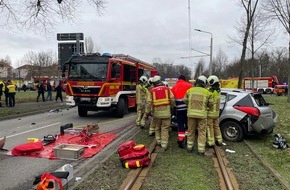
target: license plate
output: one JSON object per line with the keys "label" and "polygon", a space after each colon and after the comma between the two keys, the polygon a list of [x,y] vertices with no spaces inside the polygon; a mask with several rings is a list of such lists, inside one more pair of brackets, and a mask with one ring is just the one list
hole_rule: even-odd
{"label": "license plate", "polygon": [[90,101],[90,98],[88,97],[83,97],[82,96],[81,101]]}

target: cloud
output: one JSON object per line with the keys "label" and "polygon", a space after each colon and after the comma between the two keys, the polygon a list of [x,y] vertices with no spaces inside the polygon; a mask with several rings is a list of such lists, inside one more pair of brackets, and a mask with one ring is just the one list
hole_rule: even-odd
{"label": "cloud", "polygon": [[[199,58],[193,58],[189,60],[179,58],[189,55],[189,26],[191,26],[191,32],[192,48],[209,53],[210,39],[210,35],[194,31],[195,27],[196,28],[213,33],[213,52],[214,56],[220,48],[226,53],[229,58],[237,58],[242,51],[239,45],[229,43],[229,36],[233,36],[236,32],[234,28],[236,21],[240,19],[244,11],[242,7],[239,7],[237,1],[229,0],[212,0],[204,1],[190,0],[190,17],[191,21],[189,25],[188,1],[184,0],[160,0],[156,1],[140,0],[128,0],[124,1],[116,0],[109,0],[103,16],[98,16],[92,6],[84,5],[79,7],[79,14],[74,23],[67,24],[65,23],[56,24],[54,33],[50,35],[44,34],[35,34],[31,32],[13,32],[5,30],[0,31],[1,38],[0,41],[0,58],[9,55],[14,63],[18,59],[29,51],[45,51],[49,49],[57,52],[57,47],[56,33],[74,33],[83,32],[85,37],[91,36],[97,46],[101,48],[102,52],[119,53],[127,54],[150,63],[157,57],[163,60],[171,60],[176,64],[185,64],[197,62]],[[205,62],[209,63],[209,57],[204,57]],[[197,52],[191,52],[194,56]]]}

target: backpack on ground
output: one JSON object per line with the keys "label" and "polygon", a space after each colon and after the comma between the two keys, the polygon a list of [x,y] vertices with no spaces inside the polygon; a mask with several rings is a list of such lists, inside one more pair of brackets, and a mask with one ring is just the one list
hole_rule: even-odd
{"label": "backpack on ground", "polygon": [[148,166],[150,163],[150,157],[149,152],[145,146],[146,145],[140,144],[136,144],[136,142],[132,140],[122,143],[118,148],[118,150],[117,150],[120,157],[121,165],[125,168],[142,168]]}

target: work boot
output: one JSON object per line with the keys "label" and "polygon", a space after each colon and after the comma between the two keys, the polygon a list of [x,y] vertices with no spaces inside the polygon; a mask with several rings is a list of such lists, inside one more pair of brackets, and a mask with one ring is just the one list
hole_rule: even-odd
{"label": "work boot", "polygon": [[189,149],[187,149],[187,151],[188,153],[192,153],[193,152],[193,148]]}
{"label": "work boot", "polygon": [[182,141],[178,140],[177,142],[179,147],[180,148],[184,149],[185,147],[185,141],[184,140]]}
{"label": "work boot", "polygon": [[215,145],[216,144],[218,146],[222,146],[224,144],[221,142],[216,141]]}
{"label": "work boot", "polygon": [[155,134],[155,132],[151,132],[153,133],[149,133],[149,136],[154,136]]}
{"label": "work boot", "polygon": [[205,153],[203,152],[198,152],[198,156],[204,157],[205,155]]}

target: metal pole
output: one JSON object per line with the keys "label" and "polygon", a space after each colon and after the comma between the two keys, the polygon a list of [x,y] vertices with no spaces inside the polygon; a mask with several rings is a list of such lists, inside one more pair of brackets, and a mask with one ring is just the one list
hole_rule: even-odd
{"label": "metal pole", "polygon": [[193,29],[199,32],[206,33],[210,34],[211,35],[210,42],[210,55],[209,70],[209,75],[212,75],[212,70],[213,64],[212,66],[213,62],[212,64],[213,50],[213,34],[211,32],[205,31],[198,29]]}
{"label": "metal pole", "polygon": [[192,50],[191,45],[191,20],[190,5],[190,0],[188,0],[188,17],[189,31],[189,62],[190,64],[191,48]]}
{"label": "metal pole", "polygon": [[213,54],[212,56],[213,52],[213,35],[211,34],[210,49],[210,58],[209,71],[209,75],[212,75],[212,58]]}

